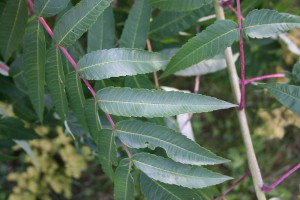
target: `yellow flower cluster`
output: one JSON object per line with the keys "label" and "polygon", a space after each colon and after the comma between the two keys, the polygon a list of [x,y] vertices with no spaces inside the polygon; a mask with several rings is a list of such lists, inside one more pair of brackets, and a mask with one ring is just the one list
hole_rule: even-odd
{"label": "yellow flower cluster", "polygon": [[296,126],[296,127],[300,128],[300,118],[296,116],[293,112],[284,107],[280,107],[280,108],[275,109],[270,112],[266,112],[265,110],[261,109],[259,110],[258,114],[260,118],[261,118],[263,122],[262,126],[256,128],[254,132],[259,135],[266,135],[271,139],[280,139],[284,137],[285,133],[285,127],[292,125]]}
{"label": "yellow flower cluster", "polygon": [[[29,156],[26,157],[26,162],[30,164],[25,171],[21,173],[10,173],[7,179],[11,181],[16,181],[17,183],[9,197],[8,200],[37,200],[35,199],[51,200],[50,196],[50,192],[53,191],[57,194],[60,194],[69,199],[72,195],[71,185],[73,179],[78,179],[83,171],[87,169],[87,163],[91,158],[91,153],[88,147],[81,147],[81,154],[76,150],[72,144],[72,139],[64,135],[62,127],[57,127],[55,131],[58,136],[50,139],[46,137],[50,132],[50,128],[39,126],[35,130],[43,139],[34,140],[29,142],[30,145],[38,161],[39,165],[38,167],[34,167]],[[63,162],[63,165],[60,163]]]}

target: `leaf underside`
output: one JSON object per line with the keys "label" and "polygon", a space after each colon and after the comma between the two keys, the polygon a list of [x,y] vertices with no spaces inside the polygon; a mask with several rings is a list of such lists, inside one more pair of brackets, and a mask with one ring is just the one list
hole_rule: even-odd
{"label": "leaf underside", "polygon": [[164,149],[169,157],[174,160],[178,162],[186,164],[199,165],[211,165],[223,163],[227,161],[227,160],[217,156],[208,150],[202,147],[196,143],[184,136],[180,133],[166,127],[147,122],[145,122],[134,120],[128,120],[117,123],[115,127],[115,133],[124,144],[129,147],[134,148],[145,148],[147,147],[154,150],[156,147],[160,147]]}
{"label": "leaf underside", "polygon": [[167,184],[171,184],[185,187],[190,188],[201,188],[209,186],[219,184],[232,178],[219,174],[198,166],[192,166],[174,162],[175,161],[147,153],[140,153],[134,155],[134,159],[133,161],[136,167],[138,168],[148,176],[153,179]]}
{"label": "leaf underside", "polygon": [[236,105],[211,97],[206,96],[202,95],[193,94],[189,94],[181,92],[171,92],[161,91],[142,89],[120,88],[108,87],[110,88],[105,88],[97,92],[97,100],[101,109],[108,113],[119,116],[124,116],[131,117],[129,116],[142,117],[163,117],[172,116],[185,113],[198,113],[211,111],[220,109],[224,109],[229,108],[237,106]]}

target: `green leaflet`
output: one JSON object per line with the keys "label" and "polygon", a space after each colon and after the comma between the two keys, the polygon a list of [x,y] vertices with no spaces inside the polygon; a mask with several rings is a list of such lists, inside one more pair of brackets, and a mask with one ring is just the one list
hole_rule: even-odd
{"label": "green leaflet", "polygon": [[208,5],[194,11],[186,12],[166,12],[162,11],[157,17],[155,17],[151,23],[149,34],[149,37],[154,40],[160,40],[171,37],[177,35],[180,31],[185,30],[189,28],[200,18],[207,15],[208,14],[212,13],[212,5]]}
{"label": "green leaflet", "polygon": [[177,185],[189,188],[201,188],[209,186],[218,184],[231,179],[230,177],[219,174],[198,166],[194,166],[177,163],[171,160],[151,154],[147,153],[140,153],[134,155],[134,159],[133,161],[136,167],[140,169],[143,172],[149,177],[153,179],[164,183]]}
{"label": "green leaflet", "polygon": [[193,94],[189,94],[181,92],[171,92],[161,91],[142,89],[120,88],[108,87],[110,88],[105,88],[97,92],[97,100],[101,109],[108,113],[119,116],[124,116],[131,117],[129,116],[142,117],[161,117],[172,116],[185,113],[198,113],[211,111],[220,109],[224,109],[229,108],[237,106],[236,105],[219,100],[215,98],[202,95]]}
{"label": "green leaflet", "polygon": [[131,48],[135,48],[144,49],[145,47],[147,36],[149,30],[151,13],[151,7],[149,3],[149,0],[139,0],[134,2],[134,4],[125,23],[125,26],[122,33],[120,40],[120,47]]}
{"label": "green leaflet", "polygon": [[205,5],[213,3],[212,2],[212,0],[172,0],[151,0],[151,5],[156,8],[158,8],[165,11],[175,11],[180,12],[184,11],[195,10],[200,8]]}
{"label": "green leaflet", "polygon": [[108,177],[112,180],[114,179],[114,172],[112,166],[112,165],[116,166],[118,164],[117,155],[117,151],[115,143],[115,136],[112,132],[111,130],[103,129],[100,132],[93,136],[93,137],[98,149],[98,156],[103,170]]}
{"label": "green leaflet", "polygon": [[54,29],[54,41],[58,44],[63,45],[61,46],[67,47],[75,43],[77,39],[79,39],[83,34],[85,32],[94,24],[97,19],[110,4],[113,0],[81,0],[76,6],[72,8],[61,17],[57,23]]}
{"label": "green leaflet", "polygon": [[257,85],[261,87],[265,88],[282,104],[291,110],[299,116],[300,116],[300,86],[291,85],[285,84],[275,84],[277,83],[270,84],[258,83]]}
{"label": "green leaflet", "polygon": [[85,78],[89,80],[99,80],[114,77],[149,73],[157,71],[161,69],[165,66],[168,61],[166,57],[158,53],[155,53],[142,50],[132,49],[125,49],[117,48],[115,49],[103,50],[95,51],[91,53],[87,54],[80,59],[77,66],[80,74]]}
{"label": "green leaflet", "polygon": [[63,66],[61,58],[61,53],[58,47],[53,46],[55,47],[51,47],[49,51],[48,51],[46,67],[46,82],[47,86],[49,89],[52,100],[56,110],[59,114],[62,120],[66,119],[68,105],[67,100],[67,96],[65,90],[65,79],[63,70]]}
{"label": "green leaflet", "polygon": [[21,42],[22,41],[26,26],[28,17],[25,0],[8,0],[0,19],[0,51],[6,63],[11,56],[14,51],[17,50],[18,46]]}
{"label": "green leaflet", "polygon": [[24,40],[24,57],[23,55],[24,63],[25,75],[27,83],[28,89],[28,94],[29,96],[35,111],[37,114],[40,121],[43,121],[44,103],[44,96],[45,88],[44,90],[45,78],[45,72],[46,52],[46,48],[45,37],[42,25],[37,21],[39,20],[35,19],[29,23],[29,25],[26,29]]}
{"label": "green leaflet", "polygon": [[8,117],[0,119],[0,140],[8,139],[25,140],[35,139],[39,138],[39,134],[38,136],[32,129],[29,129],[24,127],[24,123],[19,119],[11,117]]}
{"label": "green leaflet", "polygon": [[88,52],[97,51],[95,50],[109,49],[113,47],[114,46],[115,32],[115,22],[114,17],[113,10],[111,6],[107,7],[104,11],[98,18],[94,25],[89,29],[88,34]]}
{"label": "green leaflet", "polygon": [[84,96],[80,79],[77,73],[75,71],[70,73],[69,73],[66,78],[66,89],[69,102],[69,104],[76,117],[83,127],[87,130],[88,130],[86,121],[84,113],[84,109],[86,101]]}
{"label": "green leaflet", "polygon": [[66,8],[69,2],[69,0],[35,0],[34,5],[34,12],[39,16],[48,17],[53,16],[57,14]]}
{"label": "green leaflet", "polygon": [[134,180],[131,174],[131,170],[132,164],[130,160],[130,159],[127,158],[122,160],[121,161],[119,165],[116,170],[115,175],[114,181],[115,185],[114,190],[114,199],[117,200],[134,200]]}
{"label": "green leaflet", "polygon": [[141,173],[140,180],[140,185],[142,193],[146,196],[146,198],[150,200],[155,199],[179,200],[190,200],[194,199],[201,200],[203,199],[203,197],[195,191],[191,189],[182,187],[175,185],[171,185],[159,182],[152,179],[147,176],[143,173]]}
{"label": "green leaflet", "polygon": [[91,134],[94,139],[95,135],[99,134],[99,133],[101,130],[102,129],[101,124],[99,117],[98,110],[99,108],[95,99],[90,99],[86,101],[85,108],[85,116],[87,123],[88,126]]}
{"label": "green leaflet", "polygon": [[[151,89],[155,89],[153,84],[149,79],[147,76],[142,74],[143,75],[129,76],[125,77],[125,84],[124,82],[125,87],[138,88]],[[113,86],[112,84],[111,86]]]}
{"label": "green leaflet", "polygon": [[[180,76],[189,76],[204,75],[212,73],[225,69],[227,66],[227,64],[223,53],[219,54],[210,59],[202,61],[199,63],[180,71],[176,72],[175,75]],[[172,48],[168,49],[165,49],[159,52],[171,58],[178,50],[180,48]],[[234,54],[234,60],[235,62],[238,58],[239,54]]]}
{"label": "green leaflet", "polygon": [[300,17],[298,16],[291,15],[286,13],[280,13],[274,10],[262,9],[260,10],[254,10],[252,11],[247,15],[243,24],[244,28],[244,32],[250,37],[255,38],[264,38],[276,36],[278,35],[294,28],[300,28]]}
{"label": "green leaflet", "polygon": [[115,133],[123,143],[127,146],[131,148],[145,148],[147,147],[154,150],[155,148],[160,147],[164,149],[169,157],[175,161],[186,164],[199,165],[213,165],[223,163],[229,161],[217,156],[208,150],[202,147],[196,143],[180,133],[166,127],[147,122],[145,122],[134,120],[126,120],[120,122],[116,124],[115,129]]}
{"label": "green leaflet", "polygon": [[171,60],[167,66],[165,71],[161,77],[165,77],[178,71],[189,67],[200,62],[211,58],[221,53],[235,41],[239,40],[239,32],[236,23],[232,21],[228,20],[218,20],[212,25],[208,27],[208,28],[191,39],[184,45],[180,49]]}

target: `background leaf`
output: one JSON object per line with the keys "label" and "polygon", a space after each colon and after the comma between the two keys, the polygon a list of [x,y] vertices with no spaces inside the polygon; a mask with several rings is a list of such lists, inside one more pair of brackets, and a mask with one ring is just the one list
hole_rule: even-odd
{"label": "background leaf", "polygon": [[26,4],[25,0],[11,0],[7,1],[6,6],[1,16],[0,21],[0,50],[3,57],[5,61],[8,61],[14,51],[16,51],[23,38],[27,22],[28,15],[27,13]]}
{"label": "background leaf", "polygon": [[300,17],[298,16],[291,15],[286,13],[280,13],[274,10],[262,9],[260,10],[254,10],[252,11],[247,15],[243,24],[244,28],[244,32],[250,37],[255,38],[264,38],[276,36],[278,35],[294,28],[300,28]]}
{"label": "background leaf", "polygon": [[[155,89],[153,84],[146,75],[140,74],[142,75],[131,76],[127,76],[125,77],[125,81],[124,83],[125,87],[138,88],[151,89]],[[111,86],[113,86],[112,84]]]}
{"label": "background leaf", "polygon": [[149,33],[149,37],[154,40],[158,40],[157,41],[177,35],[180,31],[185,30],[191,27],[197,20],[198,19],[202,17],[212,13],[213,9],[212,10],[212,5],[206,5],[208,6],[204,6],[200,9],[194,10],[196,11],[184,12],[166,12],[164,11],[160,12],[158,16],[154,18],[151,24]]}
{"label": "background leaf", "polygon": [[95,50],[109,49],[113,47],[114,46],[115,32],[115,22],[114,17],[113,10],[111,6],[108,6],[104,11],[98,18],[94,25],[89,29],[88,34],[88,52],[97,51]]}
{"label": "background leaf", "polygon": [[115,129],[115,133],[122,142],[127,146],[133,148],[145,148],[147,147],[153,150],[158,147],[160,147],[164,149],[169,157],[177,162],[186,164],[199,165],[211,165],[223,163],[229,160],[227,160],[217,156],[208,150],[202,147],[196,143],[184,136],[180,133],[166,127],[158,125],[151,123],[134,120],[126,120],[120,122],[116,124]]}
{"label": "background leaf", "polygon": [[103,170],[108,177],[112,180],[114,180],[114,171],[112,167],[112,165],[116,166],[118,164],[117,155],[117,151],[115,143],[115,136],[112,132],[111,130],[103,129],[98,133],[99,134],[94,135],[94,140],[98,148],[98,156]]}
{"label": "background leaf", "polygon": [[153,179],[164,183],[177,185],[190,188],[201,188],[209,186],[219,184],[232,178],[219,174],[198,166],[192,166],[174,162],[175,161],[147,153],[140,153],[135,155],[134,156],[134,165],[138,168],[148,176]]}
{"label": "background leaf", "polygon": [[114,181],[115,185],[114,192],[114,198],[117,200],[134,200],[134,180],[131,174],[131,170],[132,164],[129,158],[122,160],[116,170],[115,175]]}
{"label": "background leaf", "polygon": [[40,15],[38,16],[48,17],[53,16],[57,14],[66,8],[68,4],[71,1],[67,0],[35,0],[34,3],[34,10],[35,14]]}
{"label": "background leaf", "polygon": [[212,0],[184,0],[186,1],[178,0],[151,0],[151,5],[156,8],[158,8],[162,10],[171,11],[186,11],[198,9],[205,5],[213,3],[212,2]]}
{"label": "background leaf", "polygon": [[113,0],[92,0],[94,1],[86,0],[81,0],[76,6],[72,8],[61,17],[57,23],[54,29],[54,41],[58,44],[63,45],[61,46],[67,47],[76,42],[76,40],[80,38],[83,34],[85,32],[94,24],[97,19],[110,4]]}
{"label": "background leaf", "polygon": [[61,53],[59,49],[55,46],[51,48],[50,48],[47,55],[46,72],[46,83],[50,93],[56,110],[59,114],[63,121],[66,117],[68,111],[67,94],[66,96],[65,85],[65,79],[63,70],[63,66],[61,58]]}
{"label": "background leaf", "polygon": [[183,200],[192,199],[203,200],[202,196],[195,191],[191,189],[182,187],[175,185],[171,185],[159,182],[152,179],[147,176],[143,173],[141,173],[140,180],[140,185],[142,193],[146,196],[147,199],[158,199],[179,200]]}
{"label": "background leaf", "polygon": [[95,135],[100,134],[101,128],[102,130],[101,123],[99,117],[98,110],[99,108],[95,99],[90,99],[86,101],[85,108],[85,116],[87,123],[88,126],[91,134],[94,139]]}
{"label": "background leaf", "polygon": [[69,104],[76,117],[83,127],[87,130],[88,130],[86,121],[84,113],[84,108],[86,101],[84,96],[80,79],[77,73],[75,71],[67,75],[66,80],[66,87]]}
{"label": "background leaf", "polygon": [[259,83],[258,86],[265,88],[282,104],[294,112],[299,116],[300,116],[300,86],[297,86],[285,84],[267,84]]}
{"label": "background leaf", "polygon": [[148,52],[143,50],[131,49],[123,49],[119,49],[101,50],[97,51],[87,54],[79,60],[78,65],[78,70],[81,75],[85,78],[89,80],[99,80],[108,78],[112,77],[116,77],[130,75],[143,74],[152,72],[157,71],[163,68],[166,64],[168,60],[166,57],[158,53]]}
{"label": "background leaf", "polygon": [[147,37],[150,25],[151,9],[151,7],[149,3],[149,0],[139,0],[134,2],[134,4],[125,23],[125,24],[120,40],[120,47],[131,48],[137,48],[144,49],[145,47]]}
{"label": "background leaf", "polygon": [[235,41],[239,40],[239,32],[236,23],[232,21],[228,20],[218,20],[212,25],[208,27],[208,28],[191,39],[184,45],[182,47],[175,55],[171,60],[168,65],[165,71],[161,77],[165,77],[178,71],[189,67],[200,62],[211,58],[221,53]]}
{"label": "background leaf", "polygon": [[37,21],[39,20],[35,19],[29,23],[29,25],[26,29],[24,40],[24,61],[25,75],[28,88],[28,93],[35,111],[38,116],[40,121],[43,121],[44,103],[44,96],[45,88],[44,90],[45,78],[45,72],[46,52],[46,48],[45,37],[42,25]]}
{"label": "background leaf", "polygon": [[211,111],[220,109],[224,109],[232,107],[235,107],[235,105],[215,98],[202,95],[191,94],[187,94],[182,92],[170,92],[160,91],[141,89],[121,88],[117,88],[109,87],[110,88],[105,88],[97,92],[97,98],[100,108],[106,112],[115,115],[119,116],[123,116],[148,117],[159,117],[172,116],[184,113],[198,113]]}

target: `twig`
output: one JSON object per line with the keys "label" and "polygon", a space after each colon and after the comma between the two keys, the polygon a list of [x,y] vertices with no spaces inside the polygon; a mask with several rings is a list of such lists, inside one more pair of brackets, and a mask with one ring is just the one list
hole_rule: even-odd
{"label": "twig", "polygon": [[[256,195],[259,200],[265,200],[266,198],[264,192],[259,188],[263,185],[263,181],[261,175],[261,174],[258,163],[256,157],[252,142],[246,115],[244,109],[242,110],[238,110],[237,113],[239,121],[247,155],[248,162],[253,181],[253,184],[255,188]],[[241,92],[239,85],[239,80],[235,64],[231,47],[227,47],[225,51],[225,56],[228,68],[231,85],[235,98],[236,102],[238,103],[240,102]],[[217,19],[225,20],[224,10],[220,5],[218,0],[215,0],[215,8]]]}
{"label": "twig", "polygon": [[272,184],[269,186],[263,185],[261,188],[262,191],[267,192],[272,190],[278,185],[282,182],[289,176],[293,173],[300,168],[300,163],[294,167],[289,171],[286,173]]}
{"label": "twig", "polygon": [[219,200],[224,199],[226,195],[230,192],[238,185],[246,179],[251,176],[251,174],[249,170],[248,170],[244,176],[239,179],[234,183],[224,192],[223,192],[221,196],[215,199],[215,200]]}
{"label": "twig", "polygon": [[[154,72],[153,74],[155,86],[156,89],[159,89],[160,87],[159,83],[158,78],[157,72]],[[149,39],[147,39],[146,42],[148,51],[151,52],[152,52],[152,47],[151,43]]]}
{"label": "twig", "polygon": [[246,85],[253,82],[267,79],[279,78],[283,78],[287,76],[284,74],[269,74],[271,75],[266,75],[258,77],[256,77],[248,79],[245,80],[244,83]]}

